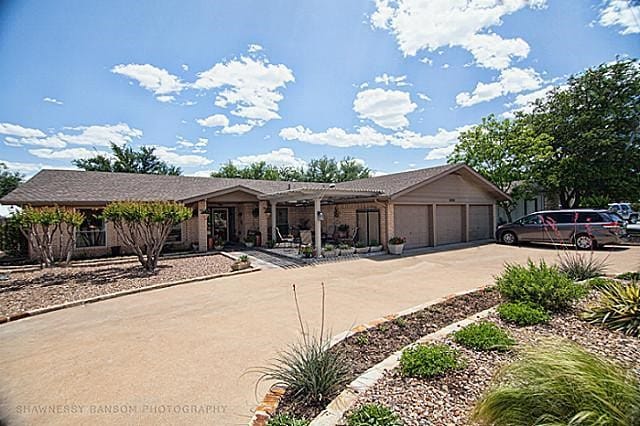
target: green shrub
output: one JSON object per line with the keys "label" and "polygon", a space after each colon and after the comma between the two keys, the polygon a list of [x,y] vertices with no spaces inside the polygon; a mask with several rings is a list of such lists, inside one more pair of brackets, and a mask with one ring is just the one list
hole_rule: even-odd
{"label": "green shrub", "polygon": [[397,415],[388,408],[382,405],[376,404],[367,404],[360,407],[347,416],[347,426],[400,426],[402,423]]}
{"label": "green shrub", "polygon": [[464,368],[464,363],[459,356],[459,352],[443,344],[430,344],[428,345],[417,345],[404,351],[401,356],[400,363],[401,372],[404,376],[427,378],[441,375],[450,370]]}
{"label": "green shrub", "polygon": [[270,419],[266,426],[308,426],[310,422],[304,419],[298,419],[294,417],[287,414],[278,414]]}
{"label": "green shrub", "polygon": [[636,281],[640,281],[640,272],[627,272],[617,276],[616,278],[624,280]]}
{"label": "green shrub", "polygon": [[587,283],[587,284],[590,288],[599,289],[600,289],[606,286],[611,283],[614,283],[615,281],[609,278],[601,277],[591,278]]}
{"label": "green shrub", "polygon": [[516,342],[510,337],[508,333],[496,325],[491,322],[484,321],[471,324],[454,333],[453,337],[455,342],[468,348],[482,351],[495,350],[509,350]]}
{"label": "green shrub", "polygon": [[601,259],[603,258],[594,257],[593,251],[588,255],[576,252],[566,252],[560,255],[559,270],[573,280],[580,281],[604,275],[607,265],[607,258]]}
{"label": "green shrub", "polygon": [[507,264],[504,272],[496,280],[497,287],[503,297],[513,302],[525,302],[537,304],[550,311],[560,311],[570,306],[572,302],[587,294],[586,287],[575,282],[560,272],[557,267],[547,265],[542,259],[538,265],[529,260],[527,266]]}
{"label": "green shrub", "polygon": [[483,425],[507,426],[552,425],[638,425],[640,421],[640,384],[632,372],[626,371],[616,364],[596,356],[573,344],[557,341],[544,341],[533,347],[525,350],[520,358],[499,372],[488,392],[480,399],[473,413],[473,419]]}
{"label": "green shrub", "polygon": [[533,325],[549,321],[551,317],[543,308],[537,305],[529,303],[517,302],[516,303],[508,302],[500,305],[497,309],[497,311],[501,319],[507,322],[515,324],[519,326],[526,326]]}
{"label": "green shrub", "polygon": [[589,308],[581,317],[592,323],[602,324],[609,329],[620,331],[628,335],[636,336],[640,335],[640,284],[636,282],[627,283],[611,282],[601,288],[601,293],[600,298],[597,304]]}

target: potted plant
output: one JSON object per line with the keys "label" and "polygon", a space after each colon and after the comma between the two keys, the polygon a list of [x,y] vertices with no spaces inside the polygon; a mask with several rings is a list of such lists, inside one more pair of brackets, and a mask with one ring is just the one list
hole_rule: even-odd
{"label": "potted plant", "polygon": [[313,257],[314,251],[313,247],[311,246],[302,246],[300,250],[300,254],[305,258],[309,258]]}
{"label": "potted plant", "polygon": [[383,247],[377,240],[371,240],[369,245],[370,247],[370,252],[378,252],[382,251]]}
{"label": "potted plant", "polygon": [[231,266],[231,267],[233,271],[237,271],[249,268],[251,265],[247,255],[240,255],[234,262]]}
{"label": "potted plant", "polygon": [[355,248],[347,244],[341,244],[338,246],[340,253],[340,255],[347,255],[352,254],[355,252]]}
{"label": "potted plant", "polygon": [[405,242],[406,242],[406,238],[404,237],[399,237],[395,236],[388,240],[388,250],[390,254],[394,254],[398,255],[402,254]]}
{"label": "potted plant", "polygon": [[219,237],[214,240],[214,249],[217,250],[223,250],[224,248],[225,242],[221,237],[220,239]]}
{"label": "potted plant", "polygon": [[355,252],[359,254],[369,253],[369,246],[363,242],[358,241],[355,245]]}
{"label": "potted plant", "polygon": [[330,244],[326,244],[323,249],[323,256],[326,257],[334,257],[338,255],[337,250],[336,251],[334,245]]}
{"label": "potted plant", "polygon": [[244,243],[246,247],[250,248],[254,246],[255,244],[255,236],[253,235],[248,235],[248,236],[244,238]]}

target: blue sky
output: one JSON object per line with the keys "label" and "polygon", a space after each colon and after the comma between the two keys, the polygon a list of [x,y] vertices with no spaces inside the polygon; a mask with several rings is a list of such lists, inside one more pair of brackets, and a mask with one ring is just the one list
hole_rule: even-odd
{"label": "blue sky", "polygon": [[455,143],[457,134],[490,113],[508,116],[555,85],[561,85],[568,75],[621,56],[640,57],[640,6],[630,7],[625,0],[469,0],[231,1],[0,1],[0,113],[1,161],[29,176],[44,167],[70,168],[71,160],[108,150],[109,142],[157,146],[158,155],[190,174],[205,175],[230,159],[240,165],[257,160],[296,166],[323,155],[341,158],[348,155],[362,160],[378,174],[442,164]]}

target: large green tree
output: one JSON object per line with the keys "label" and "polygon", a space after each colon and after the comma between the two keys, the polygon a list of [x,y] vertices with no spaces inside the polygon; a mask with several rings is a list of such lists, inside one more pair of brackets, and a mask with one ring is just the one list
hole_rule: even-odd
{"label": "large green tree", "polygon": [[85,159],[77,159],[72,162],[76,167],[89,171],[120,172],[127,173],[150,174],[173,175],[180,175],[182,172],[180,168],[166,163],[155,154],[155,148],[144,146],[138,151],[127,145],[121,146],[111,143],[111,149],[113,156],[109,157],[99,154],[91,158]]}
{"label": "large green tree", "polygon": [[546,166],[540,182],[548,191],[556,193],[563,208],[579,206],[584,198],[605,198],[611,201],[637,201],[640,196],[640,64],[635,58],[601,65],[569,78],[566,85],[556,88],[545,98],[535,102],[532,113],[520,115],[540,134],[545,133],[552,136],[553,156]]}
{"label": "large green tree", "polygon": [[497,119],[494,115],[482,119],[482,123],[460,134],[458,143],[447,160],[451,163],[465,163],[496,185],[500,189],[512,196],[512,200],[503,201],[498,204],[505,212],[509,220],[518,200],[524,198],[536,188],[539,177],[545,164],[552,155],[552,149],[549,136],[543,133],[539,134],[528,124],[520,120]]}
{"label": "large green tree", "polygon": [[23,175],[18,172],[9,170],[9,169],[5,163],[0,162],[0,198],[4,196],[14,190],[23,180]]}
{"label": "large green tree", "polygon": [[238,167],[230,161],[222,165],[218,171],[211,174],[212,177],[240,178],[249,179],[296,181],[307,182],[341,182],[364,178],[371,176],[371,170],[355,159],[350,157],[346,157],[339,161],[326,157],[310,160],[307,167],[278,167],[267,163],[263,161],[252,163],[244,167]]}

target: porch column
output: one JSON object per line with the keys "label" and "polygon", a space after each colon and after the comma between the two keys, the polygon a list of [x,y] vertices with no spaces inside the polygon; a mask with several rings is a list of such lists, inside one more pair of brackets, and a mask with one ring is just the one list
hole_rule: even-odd
{"label": "porch column", "polygon": [[277,242],[277,234],[278,236],[276,229],[277,228],[276,219],[277,214],[276,213],[276,208],[277,202],[273,200],[270,201],[271,207],[271,219],[272,235],[273,241]]}
{"label": "porch column", "polygon": [[258,205],[259,213],[259,230],[261,234],[262,238],[262,246],[266,245],[268,238],[268,233],[269,223],[268,223],[266,210],[268,205],[267,201],[259,201]]}
{"label": "porch column", "polygon": [[320,258],[322,254],[321,243],[321,222],[319,216],[321,212],[321,200],[322,199],[318,198],[314,200],[314,212],[315,234],[315,239],[316,257]]}
{"label": "porch column", "polygon": [[197,221],[198,243],[198,250],[201,252],[206,252],[208,248],[207,227],[207,222],[208,214],[204,213],[206,210],[206,200],[202,200],[197,203],[198,212]]}

